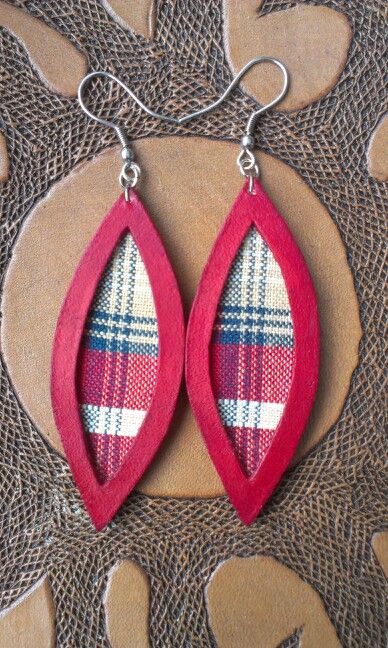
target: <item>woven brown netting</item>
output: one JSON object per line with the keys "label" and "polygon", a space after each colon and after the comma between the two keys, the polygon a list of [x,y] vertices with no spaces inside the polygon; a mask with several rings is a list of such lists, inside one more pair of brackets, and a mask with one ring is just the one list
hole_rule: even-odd
{"label": "woven brown netting", "polygon": [[[290,471],[258,520],[249,529],[240,523],[226,497],[204,500],[153,498],[138,494],[132,495],[106,531],[96,534],[83,508],[66,463],[41,438],[19,404],[4,367],[1,377],[0,493],[0,609],[9,605],[44,574],[49,574],[56,610],[57,645],[63,648],[108,647],[102,601],[109,569],[120,559],[132,558],[146,570],[151,582],[150,641],[154,647],[214,645],[204,603],[204,587],[217,564],[231,556],[271,555],[292,569],[319,592],[344,647],[383,647],[385,577],[370,548],[373,532],[383,528],[385,520],[383,339],[384,233],[383,185],[367,175],[366,157],[367,140],[382,114],[384,58],[383,0],[333,0],[318,3],[346,13],[355,31],[345,70],[335,88],[321,100],[294,114],[267,114],[260,122],[260,147],[294,167],[322,199],[339,228],[346,245],[360,304],[364,335],[361,346],[361,360],[340,420],[299,466]],[[97,0],[18,0],[14,3],[55,28],[88,55],[90,68],[110,70],[132,85],[150,107],[180,112],[184,105],[190,109],[216,96],[231,78],[222,46],[222,0],[158,0],[156,10],[156,33],[152,43],[119,27]],[[3,275],[22,222],[36,201],[77,164],[114,143],[114,135],[86,119],[75,100],[51,93],[33,69],[22,46],[7,30],[0,30],[1,91],[0,113],[11,162],[10,180],[1,189],[2,206],[1,271]],[[123,121],[131,137],[183,133],[237,141],[254,101],[238,91],[222,109],[182,129],[142,117],[129,101]],[[108,104],[105,93],[97,91],[89,101],[106,115],[113,115],[123,99],[118,91]],[[297,2],[265,0],[262,13],[291,7]],[[297,633],[286,642],[288,647],[300,645]]]}

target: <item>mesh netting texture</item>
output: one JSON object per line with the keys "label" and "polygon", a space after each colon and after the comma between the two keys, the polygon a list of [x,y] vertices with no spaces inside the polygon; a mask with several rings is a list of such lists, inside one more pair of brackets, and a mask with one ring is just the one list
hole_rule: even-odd
{"label": "mesh netting texture", "polygon": [[[205,586],[219,562],[233,556],[270,555],[292,569],[319,593],[344,647],[383,647],[385,577],[371,549],[372,533],[384,527],[384,381],[382,368],[384,332],[382,295],[384,282],[384,186],[368,176],[365,156],[370,134],[381,116],[384,93],[384,1],[332,0],[318,3],[345,13],[351,22],[354,34],[346,67],[334,89],[319,101],[293,114],[267,114],[260,122],[260,148],[294,167],[327,206],[346,244],[360,305],[363,330],[359,364],[341,417],[317,448],[288,473],[258,520],[251,527],[243,527],[226,497],[202,499],[153,498],[134,493],[106,530],[96,534],[81,503],[65,460],[45,444],[24,412],[13,390],[5,366],[1,375],[0,498],[0,609],[11,604],[44,574],[49,575],[56,611],[57,645],[61,648],[108,647],[102,599],[109,569],[120,559],[131,558],[145,569],[151,582],[150,644],[159,647],[205,647],[215,645],[208,622],[204,596]],[[90,69],[110,69],[139,93],[149,106],[178,114],[184,105],[189,111],[216,97],[231,79],[222,44],[222,0],[157,0],[156,5],[156,30],[152,43],[125,30],[110,17],[99,0],[15,0],[16,4],[62,33],[88,56]],[[80,110],[76,99],[60,96],[50,91],[34,71],[23,47],[8,31],[0,29],[1,87],[0,117],[11,161],[10,180],[1,187],[1,272],[3,277],[18,231],[31,208],[57,180],[67,175],[75,164],[116,143],[115,135],[91,122]],[[144,119],[130,101],[121,116],[131,137],[173,134],[193,134],[237,142],[254,102],[240,90],[218,111],[182,128]],[[116,112],[124,96],[115,89],[108,99],[102,84],[88,101],[92,109],[109,116]],[[261,9],[262,14],[287,8],[298,3],[266,0]],[[284,645],[299,646],[298,632]]]}

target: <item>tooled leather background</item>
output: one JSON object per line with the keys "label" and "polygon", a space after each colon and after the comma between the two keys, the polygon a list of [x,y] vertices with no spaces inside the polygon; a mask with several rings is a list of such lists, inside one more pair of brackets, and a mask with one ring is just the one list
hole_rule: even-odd
{"label": "tooled leather background", "polygon": [[[120,559],[132,559],[145,569],[151,584],[149,631],[151,646],[215,646],[208,620],[203,591],[217,564],[232,556],[269,555],[292,569],[319,593],[343,646],[383,647],[385,580],[380,566],[372,553],[371,538],[386,522],[384,471],[383,287],[384,283],[384,186],[368,174],[366,152],[372,131],[382,115],[384,3],[377,1],[334,0],[318,3],[346,13],[354,32],[345,69],[335,87],[318,101],[297,112],[269,114],[260,121],[260,147],[296,169],[324,203],[339,228],[348,253],[360,306],[363,334],[359,361],[341,417],[321,443],[290,471],[258,520],[251,527],[242,527],[226,497],[207,499],[156,498],[133,493],[107,530],[96,535],[81,503],[67,464],[39,435],[20,405],[3,365],[1,377],[0,489],[0,610],[10,605],[43,575],[48,573],[56,611],[56,640],[59,647],[108,646],[102,601],[110,568]],[[87,54],[90,69],[110,69],[131,85],[151,107],[177,113],[192,109],[216,97],[232,77],[224,53],[221,0],[158,0],[155,5],[155,33],[151,41],[121,28],[97,0],[22,0],[12,2],[56,29]],[[67,175],[74,166],[116,142],[113,134],[94,125],[80,112],[75,98],[67,98],[49,90],[34,71],[23,46],[8,30],[0,29],[0,115],[11,164],[10,178],[1,188],[1,272],[3,277],[18,231],[31,208],[57,180]],[[254,101],[238,90],[221,110],[182,128],[142,119],[130,103],[123,119],[130,137],[168,134],[182,134],[237,141]],[[89,100],[107,116],[117,111],[123,95],[100,92]],[[266,0],[260,9],[263,14],[294,6],[294,1]],[[283,645],[299,646],[297,634]]]}

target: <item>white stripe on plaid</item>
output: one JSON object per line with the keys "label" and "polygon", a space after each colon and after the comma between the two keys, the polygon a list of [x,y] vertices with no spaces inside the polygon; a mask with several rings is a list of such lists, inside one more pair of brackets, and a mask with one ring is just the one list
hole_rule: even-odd
{"label": "white stripe on plaid", "polygon": [[97,406],[88,404],[83,404],[81,408],[83,423],[87,432],[97,434],[104,435],[128,437],[135,437],[137,434],[146,414],[146,411],[136,410],[131,410],[119,408]]}
{"label": "white stripe on plaid", "polygon": [[228,427],[264,429],[271,430],[276,429],[282,415],[284,407],[283,403],[270,403],[244,400],[218,399],[218,405],[219,411],[224,424]]}

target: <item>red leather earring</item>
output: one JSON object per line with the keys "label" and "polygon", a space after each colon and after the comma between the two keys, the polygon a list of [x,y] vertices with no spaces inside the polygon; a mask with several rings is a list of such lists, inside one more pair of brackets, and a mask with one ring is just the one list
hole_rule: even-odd
{"label": "red leather earring", "polygon": [[258,168],[252,151],[254,143],[252,133],[258,116],[282,100],[288,88],[288,72],[280,62],[269,57],[257,57],[239,73],[238,79],[254,64],[265,60],[276,64],[284,74],[284,85],[279,97],[253,114],[249,120],[238,161],[241,172],[247,179],[216,241],[202,276],[189,319],[186,344],[186,380],[190,401],[209,452],[226,490],[242,521],[248,525],[254,520],[273,491],[290,462],[309,417],[317,387],[319,363],[319,327],[317,305],[313,284],[303,257],[288,227],[265,192],[258,179]]}
{"label": "red leather earring", "polygon": [[[95,120],[115,129],[123,146],[122,154],[124,161],[120,179],[124,191],[105,218],[85,252],[75,273],[58,319],[52,357],[52,401],[55,419],[75,481],[96,528],[100,529],[109,522],[149,465],[168,429],[180,387],[184,355],[184,322],[180,296],[172,269],[158,234],[134,189],[140,172],[123,131],[112,123],[94,116],[84,105],[82,95],[86,82],[97,76],[105,76],[125,87],[119,80],[107,73],[96,72],[85,77],[79,89],[79,101],[86,113]],[[130,93],[141,106],[141,102]]]}

